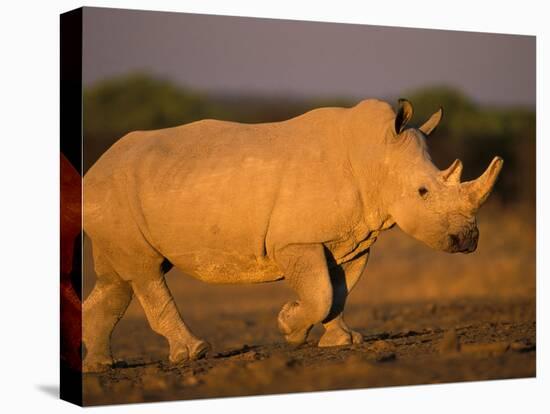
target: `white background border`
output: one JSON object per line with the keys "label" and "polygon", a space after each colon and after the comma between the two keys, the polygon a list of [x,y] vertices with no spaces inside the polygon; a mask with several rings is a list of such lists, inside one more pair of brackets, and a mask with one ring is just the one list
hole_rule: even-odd
{"label": "white background border", "polygon": [[[0,411],[62,413],[79,409],[53,396],[58,383],[58,148],[59,145],[59,13],[82,6],[76,1],[5,2],[0,14]],[[87,1],[84,5],[537,35],[537,379],[114,406],[100,409],[115,412],[298,412],[309,408],[317,412],[541,412],[550,408],[546,395],[550,389],[546,351],[548,304],[541,297],[549,297],[543,276],[548,271],[548,259],[542,253],[548,245],[548,197],[543,188],[549,165],[542,161],[548,154],[547,128],[542,121],[548,113],[548,13],[544,1],[522,0],[511,4],[504,1]]]}

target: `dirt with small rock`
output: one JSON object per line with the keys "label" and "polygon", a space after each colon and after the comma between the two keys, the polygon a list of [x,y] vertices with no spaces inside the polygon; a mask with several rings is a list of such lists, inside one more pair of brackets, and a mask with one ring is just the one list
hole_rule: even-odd
{"label": "dirt with small rock", "polygon": [[[264,323],[276,317],[270,312],[227,314],[211,327],[212,332],[224,328],[225,341],[214,341],[214,351],[204,359],[174,366],[166,360],[168,348],[161,338],[146,348],[139,337],[151,335],[144,321],[135,319],[126,320],[114,341],[114,354],[124,358],[107,373],[84,375],[84,400],[87,405],[296,392],[497,379],[535,376],[536,361],[535,322],[535,304],[529,300],[510,303],[465,301],[437,306],[437,311],[432,310],[434,304],[392,305],[360,309],[353,307],[349,313],[367,315],[368,323],[358,330],[364,335],[364,343],[333,348],[319,348],[315,345],[321,331],[314,331],[309,342],[297,348],[286,345],[273,326]],[[230,335],[236,341],[244,337],[248,342],[239,346],[230,346]],[[395,323],[391,315],[404,315]]]}

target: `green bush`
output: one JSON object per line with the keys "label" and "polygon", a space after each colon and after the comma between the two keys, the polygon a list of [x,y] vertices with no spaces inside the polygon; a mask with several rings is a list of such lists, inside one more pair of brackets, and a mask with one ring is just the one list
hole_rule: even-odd
{"label": "green bush", "polygon": [[[357,102],[343,98],[302,99],[261,96],[223,95],[209,95],[178,86],[168,81],[141,74],[133,74],[106,80],[84,91],[84,119],[85,153],[84,166],[86,171],[107,148],[126,133],[135,130],[157,129],[179,125],[206,118],[211,118],[254,123],[284,120],[321,106],[352,106]],[[434,162],[439,168],[445,168],[456,158],[461,158],[465,166],[464,179],[472,179],[482,173],[495,154],[505,158],[505,166],[495,190],[498,199],[505,203],[522,201],[535,205],[535,113],[528,108],[507,108],[487,107],[478,105],[458,90],[445,86],[434,86],[404,93],[400,96],[409,99],[413,104],[415,112],[411,125],[418,126],[440,107],[444,107],[444,117],[441,125],[428,141]]]}

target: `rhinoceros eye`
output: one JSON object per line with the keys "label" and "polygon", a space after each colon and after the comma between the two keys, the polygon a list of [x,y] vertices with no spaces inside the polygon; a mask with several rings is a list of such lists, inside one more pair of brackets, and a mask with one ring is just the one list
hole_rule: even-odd
{"label": "rhinoceros eye", "polygon": [[424,198],[425,198],[428,193],[428,189],[425,187],[423,186],[418,189],[418,191],[419,195]]}

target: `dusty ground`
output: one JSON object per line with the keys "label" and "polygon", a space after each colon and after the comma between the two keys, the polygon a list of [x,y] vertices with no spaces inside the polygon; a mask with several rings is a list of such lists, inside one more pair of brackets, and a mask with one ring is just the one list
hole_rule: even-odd
{"label": "dusty ground", "polygon": [[[375,244],[367,270],[348,302],[346,317],[348,324],[363,334],[366,341],[360,345],[328,349],[319,349],[314,345],[322,333],[320,328],[314,329],[307,344],[296,349],[286,346],[276,327],[276,317],[281,305],[292,298],[294,294],[283,283],[235,286],[213,286],[198,282],[175,271],[169,272],[167,279],[184,319],[196,334],[210,342],[214,349],[206,359],[172,367],[167,360],[168,346],[165,340],[150,330],[139,305],[135,300],[113,334],[113,353],[118,362],[112,370],[103,374],[84,375],[84,401],[87,405],[356,388],[508,378],[533,377],[536,369],[535,258],[535,227],[528,214],[488,209],[480,219],[481,240],[478,251],[471,255],[451,255],[435,252],[395,230],[389,231]],[[93,286],[94,277],[89,259],[86,264],[85,293]]]}

